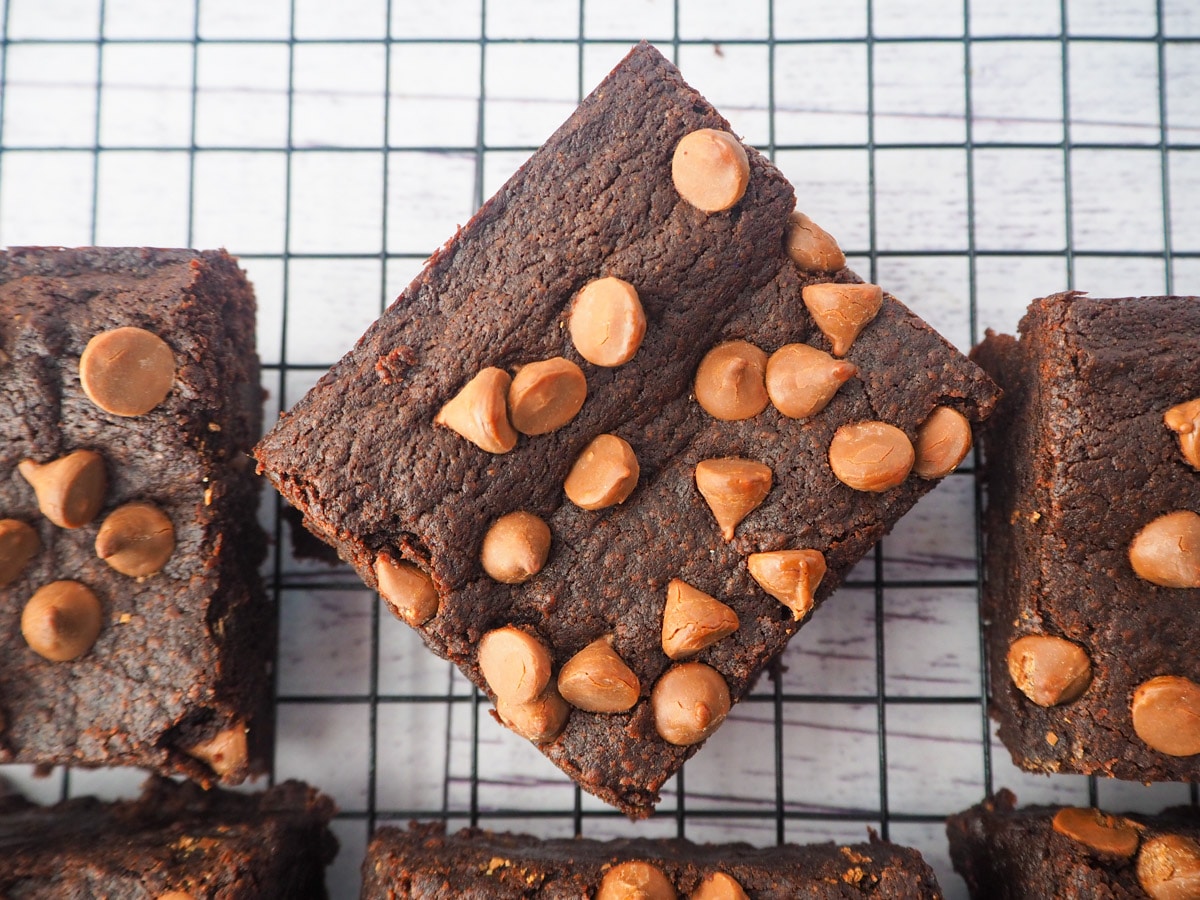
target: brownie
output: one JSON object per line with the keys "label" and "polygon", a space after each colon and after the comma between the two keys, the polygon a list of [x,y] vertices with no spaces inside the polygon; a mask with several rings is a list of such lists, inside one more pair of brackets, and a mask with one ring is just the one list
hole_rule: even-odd
{"label": "brownie", "polygon": [[1016,807],[1016,797],[1011,791],[1002,790],[988,800],[948,819],[947,830],[953,867],[966,879],[973,900],[1096,900],[1100,898],[1180,898],[1200,896],[1200,811],[1193,807],[1176,807],[1155,815],[1132,813],[1113,815],[1094,809],[1045,806]]}
{"label": "brownie", "polygon": [[272,740],[269,674],[275,647],[275,613],[256,572],[267,545],[257,521],[259,483],[248,452],[261,433],[262,392],[255,346],[255,300],[243,272],[224,251],[99,248],[18,248],[0,255],[0,494],[0,761],[49,765],[133,765],[233,784],[266,767]]}
{"label": "brownie", "polygon": [[[990,412],[997,391],[987,377],[894,298],[860,282],[841,258],[823,271],[802,268],[784,249],[795,200],[791,185],[767,159],[731,138],[728,124],[655,48],[642,43],[586,98],[570,118],[440,252],[358,342],[255,448],[260,468],[313,529],[441,655],[499,703],[498,715],[586,789],[634,817],[649,816],[661,789],[852,566],[936,481],[901,473],[895,488],[853,490],[830,471],[830,446],[841,426],[879,419],[907,445],[939,405],[952,409],[965,428]],[[819,414],[786,418],[771,405],[764,385],[766,354],[790,343],[811,345],[822,373],[854,371]],[[707,212],[680,196],[671,162],[686,136],[716,134],[719,159],[744,158],[742,194],[727,211]],[[874,294],[879,309],[840,361],[829,355],[832,343],[808,311],[801,292],[817,283],[854,296]],[[601,284],[615,314],[601,329],[588,329],[582,289]],[[757,407],[719,419],[703,406],[728,383],[727,399]],[[697,465],[714,462],[712,506],[697,486]],[[679,649],[664,652],[664,615],[677,615]]]}
{"label": "brownie", "polygon": [[[527,835],[491,832],[472,828],[447,836],[444,823],[412,823],[406,831],[391,827],[377,829],[363,867],[363,899],[448,897],[495,898],[568,898],[591,897],[603,900],[636,895],[613,890],[612,883],[620,874],[609,875],[608,893],[601,885],[607,874],[623,863],[634,862],[658,870],[649,877],[664,879],[680,897],[709,896],[694,893],[715,874],[728,890],[728,878],[755,900],[864,896],[892,898],[941,898],[935,875],[916,850],[881,841],[872,834],[870,843],[839,845],[832,843],[755,848],[745,843],[699,844],[683,839],[541,839]],[[670,893],[635,894],[659,900]],[[737,894],[722,892],[710,896],[733,897]]]}
{"label": "brownie", "polygon": [[324,871],[337,852],[337,841],[327,827],[335,811],[332,801],[301,782],[289,781],[255,794],[236,793],[153,776],[144,785],[139,799],[104,803],[94,797],[75,798],[49,807],[36,806],[15,795],[0,798],[0,895],[13,900],[47,900],[51,898],[118,897],[127,900],[228,900],[325,898]]}
{"label": "brownie", "polygon": [[[1200,778],[1200,641],[1195,632],[1199,561],[1186,562],[1200,544],[1179,531],[1173,513],[1200,510],[1200,474],[1182,451],[1180,436],[1164,421],[1169,410],[1200,395],[1200,300],[1184,297],[1100,299],[1065,293],[1033,301],[1020,324],[1020,339],[990,333],[972,355],[1004,387],[1004,398],[984,432],[987,495],[984,612],[990,669],[991,712],[1016,764],[1030,771],[1092,773],[1144,781]],[[1135,571],[1131,550],[1137,537],[1155,535],[1158,548],[1171,551],[1152,566],[1191,565],[1191,586],[1167,586],[1160,572],[1153,581]]]}

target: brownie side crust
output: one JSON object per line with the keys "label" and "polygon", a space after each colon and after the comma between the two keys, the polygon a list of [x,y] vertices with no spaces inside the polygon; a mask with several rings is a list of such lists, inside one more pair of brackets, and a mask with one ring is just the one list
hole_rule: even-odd
{"label": "brownie side crust", "polygon": [[[205,780],[241,781],[251,770],[264,771],[271,741],[268,667],[274,653],[275,617],[256,569],[265,554],[265,537],[256,520],[259,485],[247,452],[261,431],[262,396],[254,337],[255,304],[251,289],[233,259],[222,252],[109,248],[16,248],[0,255],[0,340],[6,389],[0,393],[0,517],[21,520],[36,529],[41,548],[15,580],[0,588],[0,746],[6,761],[53,765],[136,765]],[[165,400],[145,415],[126,417],[107,412],[87,397],[81,386],[78,361],[91,338],[105,331],[125,326],[144,328],[166,341],[175,359],[174,383]],[[92,649],[74,661],[51,662],[32,651],[21,632],[22,609],[34,592],[51,581],[78,580],[96,594],[101,604],[101,631]],[[80,448],[101,454],[109,481],[100,511],[88,525],[71,529],[56,526],[43,515],[33,489],[17,468],[22,459],[48,462]],[[98,557],[95,544],[99,527],[115,508],[133,501],[153,503],[169,517],[176,546],[160,572],[142,578],[121,574]],[[225,757],[219,772],[186,750],[219,734],[248,728],[249,752]]]}
{"label": "brownie side crust", "polygon": [[849,845],[823,844],[754,848],[745,843],[698,844],[682,839],[627,839],[600,841],[580,838],[543,840],[531,836],[466,829],[447,836],[444,823],[411,824],[407,831],[384,826],[375,833],[363,869],[363,898],[478,898],[565,898],[594,897],[607,869],[631,859],[649,862],[665,874],[680,897],[691,895],[707,877],[718,871],[734,878],[749,896],[763,900],[865,896],[884,898],[941,898],[935,876],[917,851],[882,841]]}
{"label": "brownie side crust", "polygon": [[[1020,325],[1021,338],[990,334],[972,355],[1005,390],[1004,400],[984,431],[987,491],[984,609],[990,665],[991,712],[1000,724],[999,735],[1020,767],[1034,771],[1096,773],[1137,780],[1193,780],[1200,775],[1198,756],[1171,756],[1149,747],[1134,731],[1130,702],[1140,684],[1159,675],[1200,680],[1200,658],[1194,628],[1196,589],[1160,587],[1136,575],[1128,556],[1131,540],[1150,520],[1178,509],[1200,510],[1200,474],[1184,461],[1177,436],[1162,423],[1166,409],[1200,394],[1200,302],[1195,298],[1092,299],[1076,294],[1061,294],[1033,302]],[[1032,634],[1064,638],[1083,648],[1091,663],[1091,683],[1077,700],[1044,708],[1017,689],[1005,660],[1013,640]]]}
{"label": "brownie side crust", "polygon": [[0,892],[12,900],[47,900],[65,897],[119,897],[131,900],[152,900],[169,891],[184,891],[198,900],[202,898],[284,898],[324,900],[324,870],[337,853],[337,841],[327,827],[335,811],[332,801],[301,782],[287,781],[255,795],[216,790],[204,791],[197,784],[151,777],[136,800],[104,803],[91,796],[41,808],[15,797],[0,798]]}

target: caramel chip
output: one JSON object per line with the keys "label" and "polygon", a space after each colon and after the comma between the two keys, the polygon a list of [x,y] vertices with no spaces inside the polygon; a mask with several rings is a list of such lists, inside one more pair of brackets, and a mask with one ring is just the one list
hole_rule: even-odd
{"label": "caramel chip", "polygon": [[720,420],[738,420],[750,418],[762,412],[769,400],[765,384],[767,357],[763,350],[748,342],[737,339],[717,345],[708,352],[698,367],[694,387],[696,399],[709,414]]}
{"label": "caramel chip", "polygon": [[790,418],[802,419],[815,415],[824,409],[842,385],[858,373],[858,367],[850,362],[836,359],[826,352],[805,344],[794,343],[783,346],[769,357],[766,370],[766,388],[772,403],[781,414]]}
{"label": "caramel chip", "polygon": [[56,581],[44,586],[34,593],[25,606],[21,618],[21,631],[29,647],[45,659],[56,662],[70,661],[85,655],[93,646],[100,633],[102,611],[100,601],[90,589],[77,581]]}
{"label": "caramel chip", "polygon": [[1094,808],[1082,808],[1064,807],[1057,812],[1052,821],[1053,830],[1070,838],[1100,853],[1123,858],[1132,857],[1137,850],[1139,842],[1139,833],[1126,820],[1105,814]]}
{"label": "caramel chip", "polygon": [[664,653],[673,660],[686,659],[735,632],[741,624],[733,609],[715,598],[679,579],[672,579],[668,585],[666,603],[664,609],[661,643]]}
{"label": "caramel chip", "polygon": [[853,342],[865,327],[875,318],[882,306],[882,289],[877,285],[856,283],[850,284],[824,283],[805,286],[802,290],[802,299],[817,325],[831,342],[833,356],[845,357]]}
{"label": "caramel chip", "polygon": [[706,128],[694,131],[684,136],[677,145],[672,160],[672,180],[681,197],[693,206],[705,213],[715,213],[730,209],[742,198],[748,186],[750,173],[748,156],[742,144],[729,132]]}
{"label": "caramel chip", "polygon": [[636,704],[640,689],[639,679],[615,651],[609,638],[599,638],[583,648],[564,664],[558,676],[558,690],[562,697],[573,706],[590,712],[609,713],[626,711]]}
{"label": "caramel chip", "polygon": [[702,663],[688,662],[671,667],[659,680],[650,695],[657,733],[667,742],[679,746],[686,746],[700,742],[715,732],[730,710],[730,697],[727,684],[718,671]]}
{"label": "caramel chip", "polygon": [[1086,691],[1092,680],[1092,666],[1087,652],[1080,645],[1056,636],[1030,634],[1013,641],[1007,653],[1007,664],[1011,679],[1019,690],[1038,706],[1049,707],[1074,701]]}
{"label": "caramel chip", "polygon": [[218,777],[223,777],[245,768],[248,758],[247,728],[244,722],[237,721],[208,739],[185,749],[189,755],[207,764]]}
{"label": "caramel chip", "polygon": [[571,421],[581,409],[588,393],[586,378],[579,366],[561,356],[524,365],[514,377],[508,392],[508,404],[513,427],[519,432],[529,435],[540,435],[554,431]]}
{"label": "caramel chip", "polygon": [[1200,754],[1200,685],[1182,676],[1159,676],[1142,683],[1134,691],[1131,707],[1133,726],[1138,737],[1153,749],[1167,755],[1180,757]]}
{"label": "caramel chip", "polygon": [[14,519],[0,519],[0,587],[7,585],[17,578],[41,548],[40,539],[36,530],[27,523]]}
{"label": "caramel chip", "polygon": [[825,556],[819,551],[808,549],[798,549],[751,554],[747,560],[748,571],[763,590],[792,610],[794,619],[798,621],[810,612],[813,606],[815,592],[826,572]]}
{"label": "caramel chip", "polygon": [[940,406],[935,408],[918,430],[917,439],[914,447],[915,459],[912,472],[919,477],[927,479],[942,478],[955,470],[972,448],[972,435],[970,423],[962,413],[950,407]]}
{"label": "caramel chip", "polygon": [[108,412],[124,417],[143,416],[162,403],[174,384],[175,362],[172,350],[159,336],[138,327],[122,327],[95,335],[89,342],[80,358],[79,373],[83,391],[95,405]]}
{"label": "caramel chip", "polygon": [[772,470],[764,464],[743,458],[719,458],[704,460],[698,463],[695,470],[697,488],[711,509],[726,541],[733,540],[736,526],[751,512],[760,506],[771,489],[773,478]]}
{"label": "caramel chip", "polygon": [[748,896],[738,882],[730,876],[722,872],[715,872],[706,878],[696,890],[690,896],[689,900],[749,900]]}
{"label": "caramel chip", "polygon": [[481,552],[481,564],[489,576],[502,583],[517,584],[526,581],[541,571],[546,562],[551,544],[551,533],[547,524],[537,516],[525,511],[517,511],[501,517],[494,522],[484,537]]}
{"label": "caramel chip", "polygon": [[517,434],[508,420],[507,399],[512,379],[507,372],[495,367],[489,367],[482,370],[461,389],[458,394],[444,405],[434,419],[435,423],[449,428],[487,452],[501,454],[512,450],[517,441]]}
{"label": "caramel chip", "polygon": [[1169,429],[1177,434],[1182,456],[1193,468],[1200,470],[1200,397],[1177,405],[1169,409],[1164,415],[1164,423]]}
{"label": "caramel chip", "polygon": [[1200,897],[1200,847],[1195,840],[1181,835],[1165,834],[1146,840],[1138,856],[1136,870],[1139,883],[1151,900],[1195,900]]}
{"label": "caramel chip", "polygon": [[646,331],[646,318],[636,289],[624,280],[610,276],[597,279],[584,286],[575,299],[570,316],[569,329],[574,346],[583,358],[596,365],[604,367],[620,366],[633,358],[640,347]]}
{"label": "caramel chip", "polygon": [[102,507],[108,483],[104,460],[100,454],[90,450],[77,450],[50,462],[41,465],[27,458],[18,465],[19,472],[34,489],[42,514],[57,526],[70,529],[81,527],[92,521]]}
{"label": "caramel chip", "polygon": [[385,554],[381,554],[375,559],[374,567],[379,593],[396,616],[411,626],[416,627],[423,624],[437,614],[440,604],[439,596],[430,576],[411,563],[396,560]]}
{"label": "caramel chip", "polygon": [[120,506],[108,515],[100,526],[95,543],[95,553],[115,570],[131,577],[145,577],[159,572],[173,553],[175,545],[174,529],[171,520],[157,507],[148,503],[136,502]]}
{"label": "caramel chip", "polygon": [[496,712],[502,723],[519,735],[535,743],[544,743],[555,739],[564,729],[570,713],[570,708],[551,682],[537,698],[524,702],[514,702],[502,697],[496,697]]}
{"label": "caramel chip", "polygon": [[1179,510],[1159,517],[1151,521],[1134,536],[1129,548],[1130,563],[1138,576],[1157,585],[1174,588],[1200,588],[1200,516],[1189,510]]}
{"label": "caramel chip", "polygon": [[478,665],[488,685],[495,694],[514,704],[526,703],[538,697],[545,689],[551,678],[552,661],[549,652],[541,642],[526,632],[514,626],[507,626],[490,631],[479,642]]}
{"label": "caramel chip", "polygon": [[841,426],[832,439],[829,451],[829,462],[835,476],[846,485],[856,490],[867,492],[883,492],[901,484],[909,474],[915,461],[915,451],[907,435],[900,429],[886,423],[875,421],[865,421]]}
{"label": "caramel chip", "polygon": [[575,461],[564,483],[564,489],[567,496],[575,505],[588,510],[596,510],[623,503],[636,487],[640,473],[640,468],[634,451],[624,439],[612,434],[601,434],[591,441]]}
{"label": "caramel chip", "polygon": [[787,250],[789,255],[801,270],[810,272],[833,273],[845,266],[845,256],[834,238],[801,211],[793,211],[789,216],[789,227],[787,233]]}
{"label": "caramel chip", "polygon": [[596,895],[596,900],[676,900],[677,895],[670,881],[660,869],[650,863],[642,861],[627,861],[612,866],[605,874]]}

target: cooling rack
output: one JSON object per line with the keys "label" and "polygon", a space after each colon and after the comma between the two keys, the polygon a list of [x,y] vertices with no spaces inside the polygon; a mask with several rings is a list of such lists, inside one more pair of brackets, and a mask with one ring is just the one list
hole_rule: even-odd
{"label": "cooling rack", "polygon": [[[1011,331],[1028,299],[1070,287],[1109,296],[1200,291],[1200,10],[1188,0],[845,0],[839,3],[694,0],[255,0],[11,0],[0,4],[0,243],[224,246],[240,257],[257,289],[268,421],[295,402],[420,269],[425,259],[522,162],[637,39],[651,39],[796,186],[801,208],[839,238],[857,272],[887,286],[963,350],[990,328]],[[579,791],[535,750],[491,721],[486,700],[382,608],[350,571],[295,557],[278,498],[265,497],[261,520],[275,540],[265,571],[281,617],[275,778],[305,777],[336,797],[342,852],[329,877],[334,897],[353,897],[367,836],[377,824],[429,818],[551,835],[673,835],[769,845],[782,840],[862,839],[867,828],[924,851],[952,898],[966,893],[949,866],[941,819],[1005,785],[1027,800],[1151,809],[1196,798],[1187,785],[1142,785],[1020,774],[994,740],[987,716],[978,616],[981,500],[972,463],[946,479],[866,558],[713,739],[668,785],[656,817],[636,825]],[[14,765],[0,771],[37,799],[134,793],[143,775],[131,770],[34,772]]]}

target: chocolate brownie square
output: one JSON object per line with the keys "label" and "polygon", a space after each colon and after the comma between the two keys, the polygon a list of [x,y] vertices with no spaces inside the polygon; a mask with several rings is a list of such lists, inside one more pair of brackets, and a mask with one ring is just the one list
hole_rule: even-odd
{"label": "chocolate brownie square", "polygon": [[1144,781],[1200,778],[1200,659],[1195,631],[1196,605],[1200,600],[1200,459],[1195,455],[1196,398],[1200,396],[1200,299],[1184,297],[1097,299],[1066,292],[1032,302],[1020,325],[1020,339],[990,333],[972,355],[1003,386],[1005,397],[984,433],[988,503],[985,520],[986,576],[984,595],[992,715],[1000,722],[999,735],[1018,765],[1031,771],[1093,773]]}
{"label": "chocolate brownie square", "polygon": [[795,211],[793,189],[771,162],[733,138],[728,124],[654,48],[637,46],[547,142],[442,250],[341,361],[276,425],[255,450],[260,466],[289,502],[438,654],[450,659],[496,702],[498,719],[526,737],[583,787],[634,817],[649,815],[665,782],[718,726],[765,666],[862,556],[970,447],[970,423],[988,415],[997,393],[990,380],[895,299],[854,276],[832,238]]}
{"label": "chocolate brownie square", "polygon": [[15,795],[0,796],[0,896],[24,900],[106,897],[134,900],[272,900],[322,900],[327,897],[323,871],[337,853],[337,842],[327,827],[335,811],[331,800],[301,782],[289,781],[253,795],[215,789],[206,791],[195,784],[153,777],[146,782],[138,799],[104,803],[93,797],[77,798],[48,807],[38,807]]}
{"label": "chocolate brownie square", "polygon": [[248,452],[261,432],[262,392],[255,346],[255,303],[251,288],[234,260],[223,252],[108,248],[19,248],[0,254],[0,523],[0,761],[52,765],[132,765],[232,784],[265,767],[271,742],[269,670],[274,653],[275,617],[256,570],[265,553],[265,537],[256,521],[259,484]]}
{"label": "chocolate brownie square", "polygon": [[953,866],[966,879],[973,900],[1093,900],[1097,898],[1152,898],[1156,900],[1176,900],[1200,896],[1200,811],[1193,807],[1177,807],[1156,815],[1129,813],[1114,816],[1093,808],[1034,806],[1017,809],[1015,794],[1003,789],[992,798],[947,820],[947,829]]}
{"label": "chocolate brownie square", "polygon": [[363,867],[363,900],[382,898],[471,897],[475,898],[586,897],[607,900],[641,897],[651,900],[674,900],[675,896],[707,900],[827,898],[868,895],[877,898],[941,898],[935,875],[916,850],[873,839],[870,843],[790,845],[758,849],[744,843],[698,844],[682,839],[623,839],[602,841],[579,838],[542,840],[531,836],[464,829],[448,837],[443,823],[412,824],[406,832],[390,826],[377,830]]}

